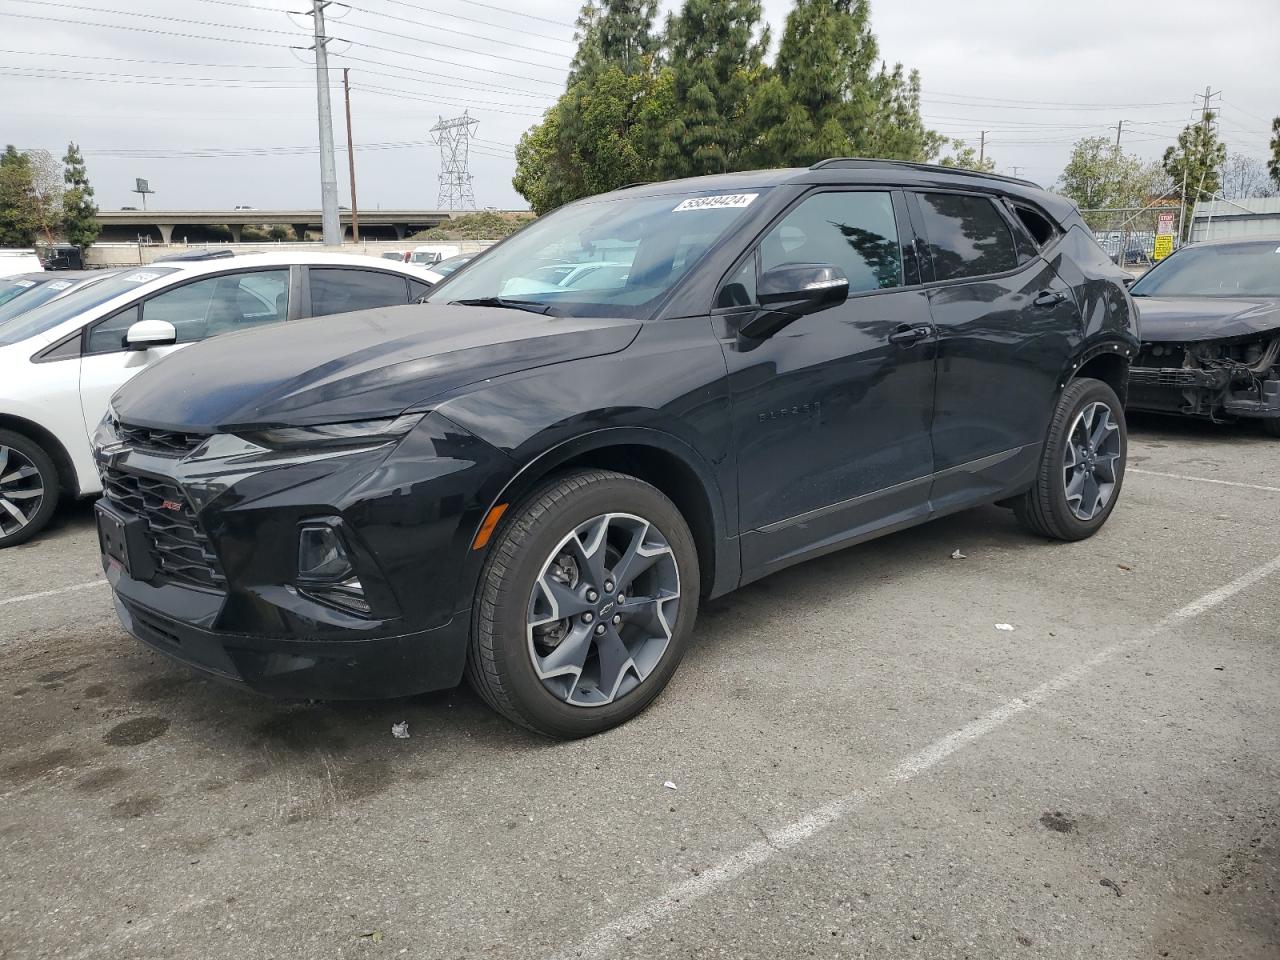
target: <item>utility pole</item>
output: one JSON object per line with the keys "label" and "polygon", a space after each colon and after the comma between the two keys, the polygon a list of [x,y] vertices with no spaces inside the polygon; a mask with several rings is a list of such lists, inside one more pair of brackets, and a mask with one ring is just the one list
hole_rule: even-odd
{"label": "utility pole", "polygon": [[1125,121],[1122,118],[1117,124],[1115,148],[1118,153],[1120,147],[1123,125]]}
{"label": "utility pole", "polygon": [[979,165],[981,165],[984,161],[985,155],[985,136],[987,131],[983,130],[980,133]]}
{"label": "utility pole", "polygon": [[322,223],[323,244],[328,245],[340,245],[343,237],[339,216],[328,71],[324,11],[330,0],[312,0],[312,14],[314,30],[321,176]]}
{"label": "utility pole", "polygon": [[[1191,147],[1189,143],[1184,155],[1184,175],[1182,189],[1182,206],[1179,219],[1179,243],[1188,239],[1193,225],[1190,221],[1194,210],[1194,203],[1198,201],[1203,187],[1204,175],[1208,169],[1202,171],[1201,181],[1197,188],[1194,198],[1188,198],[1187,191]],[[1201,141],[1197,148],[1197,152],[1207,144],[1210,127],[1210,105],[1213,98],[1220,96],[1221,92],[1213,92],[1208,84],[1203,95],[1196,94],[1193,99],[1203,99],[1201,125]],[[1184,222],[1187,230],[1184,236]],[[1188,207],[1192,208],[1189,212]]]}
{"label": "utility pole", "polygon": [[360,239],[359,233],[358,206],[356,192],[356,179],[351,114],[349,78],[349,68],[343,67],[343,76],[347,140],[350,182],[353,241],[358,243]]}

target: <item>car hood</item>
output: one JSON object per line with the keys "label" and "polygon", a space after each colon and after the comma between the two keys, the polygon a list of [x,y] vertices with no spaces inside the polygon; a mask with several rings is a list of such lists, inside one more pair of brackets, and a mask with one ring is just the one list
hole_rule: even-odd
{"label": "car hood", "polygon": [[208,432],[287,425],[304,425],[395,416],[467,384],[549,364],[621,351],[635,338],[641,323],[626,319],[552,317],[514,309],[427,304],[401,306],[311,319],[216,338],[179,350],[136,376],[118,391],[112,402],[121,421],[151,428]]}
{"label": "car hood", "polygon": [[1248,336],[1280,328],[1280,298],[1169,297],[1134,297],[1139,312],[1141,339],[1145,342],[1189,342]]}

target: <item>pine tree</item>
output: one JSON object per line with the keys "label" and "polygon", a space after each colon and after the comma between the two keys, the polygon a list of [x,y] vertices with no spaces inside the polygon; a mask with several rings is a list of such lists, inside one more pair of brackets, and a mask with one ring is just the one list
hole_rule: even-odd
{"label": "pine tree", "polygon": [[63,160],[66,189],[63,195],[63,226],[67,241],[85,249],[97,240],[101,230],[97,217],[98,209],[94,201],[94,191],[89,182],[83,157],[77,144],[70,142]]}
{"label": "pine tree", "polygon": [[675,116],[663,128],[668,141],[658,162],[658,175],[664,178],[704,175],[740,168],[740,161],[752,138],[747,128],[748,94],[760,77],[768,42],[768,29],[756,33],[762,17],[761,0],[685,0],[678,15],[669,18],[667,26],[668,63],[672,74]]}
{"label": "pine tree", "polygon": [[1215,114],[1209,110],[1200,122],[1188,125],[1178,136],[1177,145],[1168,147],[1162,159],[1163,168],[1181,194],[1181,201],[1184,211],[1183,219],[1188,236],[1191,226],[1191,218],[1197,200],[1212,198],[1221,191],[1220,171],[1226,159],[1226,146],[1220,142],[1213,127]]}
{"label": "pine tree", "polygon": [[0,158],[0,246],[17,247],[29,247],[33,245],[38,227],[35,192],[29,158],[9,144]]}

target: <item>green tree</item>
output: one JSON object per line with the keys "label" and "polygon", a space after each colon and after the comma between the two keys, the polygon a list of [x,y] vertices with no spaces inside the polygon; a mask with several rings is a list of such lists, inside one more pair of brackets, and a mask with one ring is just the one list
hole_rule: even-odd
{"label": "green tree", "polygon": [[939,138],[940,149],[949,147],[951,152],[938,161],[941,166],[987,172],[994,172],[996,165],[995,161],[989,154],[985,154],[980,158],[977,149],[969,145],[962,139]]}
{"label": "green tree", "polygon": [[656,160],[656,175],[662,179],[718,173],[738,168],[743,152],[751,138],[746,123],[748,95],[754,82],[759,81],[769,40],[768,28],[760,29],[763,8],[759,0],[684,0],[678,14],[668,18],[666,44],[673,114],[663,127],[667,143]]}
{"label": "green tree", "polygon": [[575,37],[579,46],[572,62],[568,87],[580,79],[590,79],[606,65],[616,65],[628,76],[647,70],[661,45],[662,37],[653,30],[657,11],[657,0],[603,0],[599,5],[589,0],[579,12]]}
{"label": "green tree", "polygon": [[1199,199],[1209,199],[1220,193],[1221,187],[1219,172],[1226,160],[1226,147],[1218,138],[1213,125],[1215,114],[1211,111],[1205,114],[1203,121],[1188,125],[1178,136],[1177,145],[1168,147],[1163,156],[1162,165],[1180,196],[1185,234],[1189,236],[1194,205]]}
{"label": "green tree", "polygon": [[1272,122],[1272,136],[1270,142],[1271,156],[1268,163],[1268,171],[1277,188],[1280,189],[1280,117],[1275,117]]}
{"label": "green tree", "polygon": [[831,156],[869,156],[918,161],[936,158],[944,141],[934,132],[927,130],[920,115],[920,80],[917,72],[878,62],[878,44],[870,30],[869,0],[798,0],[786,20],[773,76],[754,86],[747,118],[753,137],[747,156],[751,165],[772,166],[806,165]]}
{"label": "green tree", "polygon": [[1069,159],[1058,181],[1058,189],[1085,210],[1108,208],[1129,208],[1143,206],[1159,192],[1164,176],[1159,164],[1146,162],[1117,148],[1108,137],[1087,137],[1079,140],[1074,145]]}
{"label": "green tree", "polygon": [[98,209],[94,201],[94,191],[88,180],[87,170],[80,149],[76,143],[70,142],[63,158],[65,190],[62,197],[63,228],[68,241],[85,249],[95,242],[102,230],[97,217]]}
{"label": "green tree", "polygon": [[0,246],[17,247],[30,247],[34,242],[39,223],[36,211],[36,200],[30,159],[12,145],[8,145],[0,159]]}

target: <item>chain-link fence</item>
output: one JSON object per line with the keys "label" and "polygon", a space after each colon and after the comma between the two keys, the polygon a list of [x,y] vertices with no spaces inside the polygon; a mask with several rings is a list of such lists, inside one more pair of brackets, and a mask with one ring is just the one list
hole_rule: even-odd
{"label": "chain-link fence", "polygon": [[1156,236],[1162,232],[1175,234],[1174,241],[1176,247],[1178,206],[1156,206],[1080,210],[1083,218],[1093,231],[1097,240],[1114,262],[1123,266],[1142,267],[1151,265],[1156,258]]}

